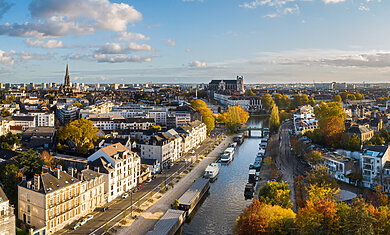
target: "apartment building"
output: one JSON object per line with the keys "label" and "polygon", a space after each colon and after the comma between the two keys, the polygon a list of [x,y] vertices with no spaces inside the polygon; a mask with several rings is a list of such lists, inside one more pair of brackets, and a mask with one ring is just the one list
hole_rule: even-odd
{"label": "apartment building", "polygon": [[10,133],[10,128],[11,124],[10,123],[10,119],[8,118],[0,117],[0,136],[2,135],[6,135],[9,131]]}
{"label": "apartment building", "polygon": [[79,118],[78,117],[79,108],[76,107],[71,105],[58,105],[57,108],[57,117],[63,125],[64,124],[65,124],[75,120]]}
{"label": "apartment building", "polygon": [[342,155],[334,153],[329,153],[321,156],[321,158],[325,161],[323,162],[329,169],[329,173],[330,175],[338,180],[342,181],[346,183],[351,183],[349,177],[352,173],[356,173],[356,169],[359,167],[358,160]]}
{"label": "apartment building", "polygon": [[30,128],[36,127],[36,121],[35,116],[29,116],[23,115],[25,116],[12,116],[11,121],[11,126],[21,126],[23,130],[28,130],[26,129]]}
{"label": "apartment building", "polygon": [[[54,113],[40,112],[34,111],[25,114],[23,113],[18,113],[13,115],[13,117],[17,117],[20,119],[23,119],[19,117],[34,117],[35,122],[35,126],[33,127],[53,127],[55,124],[55,117]],[[17,120],[19,121],[17,122],[15,120],[14,122],[15,124],[13,125],[17,126],[21,124],[17,123],[20,122],[20,120]],[[31,126],[31,123],[27,122],[29,123],[25,123],[21,126],[27,126],[30,124]]]}
{"label": "apartment building", "polygon": [[363,186],[373,189],[378,183],[378,177],[380,183],[380,179],[383,175],[383,170],[385,165],[389,160],[389,148],[386,144],[386,146],[373,145],[375,146],[364,146],[363,151],[361,155],[361,165],[363,180]]}
{"label": "apartment building", "polygon": [[317,128],[318,128],[318,121],[315,117],[313,107],[309,105],[305,105],[307,106],[302,106],[300,107],[294,112],[293,117],[294,128],[295,134],[303,134],[308,131],[312,131]]}
{"label": "apartment building", "polygon": [[88,162],[89,168],[102,174],[105,183],[104,190],[108,202],[136,187],[139,181],[140,173],[140,159],[138,155],[122,145],[121,143],[117,143],[102,148],[90,156],[88,158]]}
{"label": "apartment building", "polygon": [[201,144],[207,137],[207,132],[206,125],[200,121],[196,120],[186,125],[181,126],[175,129],[175,130],[183,139],[183,148],[182,148],[184,152],[187,152]]}
{"label": "apartment building", "polygon": [[115,104],[110,101],[106,101],[108,102],[100,102],[96,104],[85,107],[79,112],[80,118],[86,118],[91,114],[108,114],[112,109],[112,108],[114,105]]}
{"label": "apartment building", "polygon": [[0,234],[3,235],[14,235],[16,230],[15,225],[15,218],[14,209],[13,207],[9,205],[9,201],[7,197],[1,187],[0,188]]}
{"label": "apartment building", "polygon": [[61,229],[65,226],[80,218],[83,214],[81,212],[81,200],[80,196],[81,190],[81,181],[65,172],[60,167],[37,176],[36,174],[32,180],[26,180],[25,177],[18,186],[18,217],[23,223],[33,227],[34,230],[40,231],[40,234],[51,234]]}

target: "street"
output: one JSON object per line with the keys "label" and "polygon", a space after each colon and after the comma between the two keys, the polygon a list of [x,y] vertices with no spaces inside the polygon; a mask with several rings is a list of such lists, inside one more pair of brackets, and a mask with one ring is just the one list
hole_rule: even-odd
{"label": "street", "polygon": [[[185,168],[186,162],[178,161],[169,169],[164,169],[161,174],[156,174],[156,178],[149,183],[146,182],[142,183],[142,188],[137,192],[131,194],[126,199],[118,198],[104,205],[104,206],[108,206],[108,210],[102,212],[96,209],[92,214],[94,218],[75,230],[73,230],[68,226],[57,234],[103,234],[105,230],[105,227],[110,228],[120,221],[124,217],[120,216],[127,207],[127,213],[130,214],[132,209],[131,210],[131,205],[135,206],[138,202],[139,197],[142,204],[144,202],[150,197],[145,197],[152,191],[157,192],[160,188],[161,183],[165,180],[165,185],[169,184],[169,182],[175,177],[169,177],[177,174],[179,169],[181,173]],[[216,138],[209,138],[201,145],[195,149],[193,154],[187,154],[182,157],[188,159],[192,157],[190,156],[198,155],[208,147],[210,143],[213,143]]]}

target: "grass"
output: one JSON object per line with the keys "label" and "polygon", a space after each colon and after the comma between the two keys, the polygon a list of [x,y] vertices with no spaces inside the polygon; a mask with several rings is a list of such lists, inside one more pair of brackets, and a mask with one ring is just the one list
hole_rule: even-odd
{"label": "grass", "polygon": [[16,235],[27,235],[27,232],[17,227],[16,228]]}

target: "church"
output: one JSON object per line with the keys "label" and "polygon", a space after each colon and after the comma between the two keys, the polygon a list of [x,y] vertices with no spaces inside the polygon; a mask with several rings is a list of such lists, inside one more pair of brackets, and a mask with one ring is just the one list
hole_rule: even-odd
{"label": "church", "polygon": [[243,93],[245,92],[244,87],[244,81],[243,76],[237,76],[237,79],[235,80],[213,80],[209,83],[208,90],[212,93],[216,91],[229,91]]}

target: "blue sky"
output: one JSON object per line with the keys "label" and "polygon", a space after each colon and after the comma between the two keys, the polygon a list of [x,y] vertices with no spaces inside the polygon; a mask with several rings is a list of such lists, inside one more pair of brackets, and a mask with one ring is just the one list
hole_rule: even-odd
{"label": "blue sky", "polygon": [[99,83],[180,83],[207,82],[213,79],[232,79],[239,75],[244,75],[246,83],[318,82],[336,81],[341,82],[387,82],[390,75],[390,13],[390,1],[380,0],[143,0],[121,1],[95,0],[0,0],[0,82],[62,82],[66,63],[70,65],[72,82]]}

